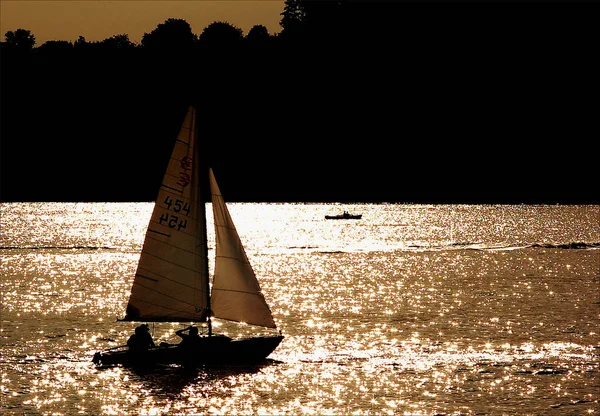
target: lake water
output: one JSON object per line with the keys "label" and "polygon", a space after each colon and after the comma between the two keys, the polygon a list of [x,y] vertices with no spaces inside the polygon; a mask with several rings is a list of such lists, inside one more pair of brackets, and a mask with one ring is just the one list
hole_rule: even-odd
{"label": "lake water", "polygon": [[[284,339],[265,364],[184,372],[175,365],[144,373],[121,367],[98,369],[91,362],[94,352],[124,344],[136,324],[116,321],[123,316],[152,203],[0,203],[1,291],[1,411],[6,415],[141,414],[271,414],[576,415],[600,413],[600,206],[329,204],[230,204],[232,215]],[[184,326],[179,324],[151,324],[156,341],[178,342],[172,331]],[[346,210],[364,215],[361,220],[325,220],[323,216]],[[249,330],[217,325],[216,329],[235,335]]]}

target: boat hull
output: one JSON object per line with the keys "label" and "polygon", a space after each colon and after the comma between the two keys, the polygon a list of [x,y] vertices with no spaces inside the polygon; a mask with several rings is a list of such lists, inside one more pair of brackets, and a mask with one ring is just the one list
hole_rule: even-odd
{"label": "boat hull", "polygon": [[132,366],[149,366],[165,364],[176,364],[184,366],[243,364],[263,361],[274,351],[283,339],[283,336],[264,336],[235,339],[220,335],[203,337],[198,349],[194,351],[193,355],[185,354],[177,344],[162,344],[158,347],[152,348],[143,354],[132,354],[126,349],[101,351],[95,354],[92,361],[98,366],[104,367],[117,365]]}
{"label": "boat hull", "polygon": [[358,214],[356,215],[327,215],[326,214],[325,219],[339,220],[350,219],[360,219],[362,218],[362,214]]}

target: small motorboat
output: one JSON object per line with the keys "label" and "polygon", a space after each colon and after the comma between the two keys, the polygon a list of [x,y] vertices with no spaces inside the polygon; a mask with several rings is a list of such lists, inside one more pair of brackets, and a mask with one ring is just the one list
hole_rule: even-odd
{"label": "small motorboat", "polygon": [[341,214],[335,215],[325,215],[325,219],[360,219],[362,218],[362,214],[351,214],[347,211],[345,211]]}

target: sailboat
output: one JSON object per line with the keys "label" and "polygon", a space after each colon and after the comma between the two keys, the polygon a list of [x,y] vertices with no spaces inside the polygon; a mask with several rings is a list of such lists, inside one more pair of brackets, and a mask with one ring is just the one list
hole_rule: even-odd
{"label": "sailboat", "polygon": [[[245,363],[263,360],[273,352],[284,338],[278,329],[219,188],[212,169],[202,164],[198,141],[196,109],[192,105],[188,110],[174,146],[150,219],[124,317],[118,321],[143,322],[200,323],[206,331],[192,359],[193,363],[199,365],[217,363]],[[266,328],[267,335],[233,339],[225,335],[213,333],[212,319],[221,319]],[[183,364],[184,358],[189,365],[190,357],[184,357],[176,344],[162,343],[156,347],[150,348],[143,358],[143,364]],[[209,181],[214,220],[215,240],[214,271],[210,283],[206,212],[206,200],[201,182],[202,178]],[[141,357],[134,357],[124,346],[95,353],[92,361],[99,366],[120,364],[139,363]],[[276,334],[267,334],[274,329]]]}

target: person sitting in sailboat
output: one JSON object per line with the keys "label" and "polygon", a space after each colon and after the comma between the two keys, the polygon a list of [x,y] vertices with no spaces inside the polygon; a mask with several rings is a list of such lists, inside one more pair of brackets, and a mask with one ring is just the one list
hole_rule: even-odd
{"label": "person sitting in sailboat", "polygon": [[134,334],[131,335],[127,342],[128,347],[130,352],[137,353],[141,353],[145,352],[150,348],[156,346],[151,335],[147,324],[142,324],[135,328]]}
{"label": "person sitting in sailboat", "polygon": [[[197,327],[192,325],[192,326],[178,330],[174,333],[183,339],[178,345],[181,348],[185,351],[193,351],[197,346],[200,339],[199,332]],[[189,333],[185,333],[186,330]]]}
{"label": "person sitting in sailboat", "polygon": [[[181,362],[186,367],[196,367],[195,358],[194,358],[201,347],[201,340],[197,326],[190,326],[176,331],[176,334],[183,339],[178,345],[178,349],[181,350]],[[185,331],[189,331],[186,334]]]}

